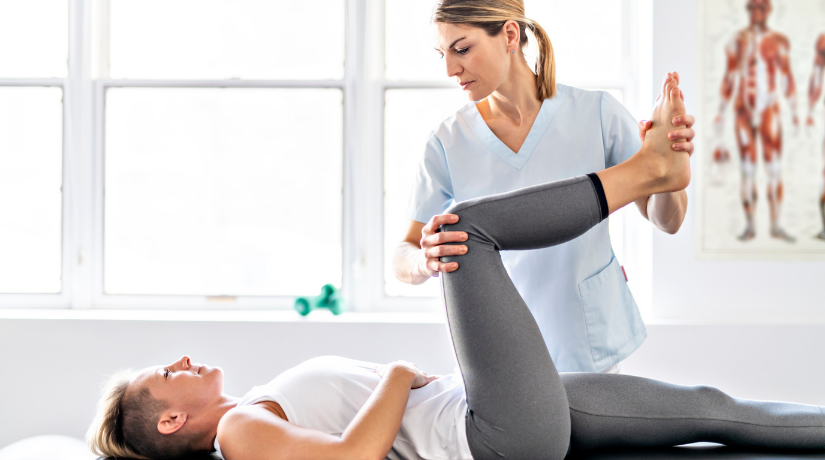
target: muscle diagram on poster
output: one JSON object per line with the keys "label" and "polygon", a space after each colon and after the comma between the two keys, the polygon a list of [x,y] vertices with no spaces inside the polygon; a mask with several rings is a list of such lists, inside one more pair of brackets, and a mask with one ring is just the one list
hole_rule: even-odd
{"label": "muscle diagram on poster", "polygon": [[699,16],[700,53],[698,66],[701,138],[697,158],[697,257],[708,259],[746,259],[825,260],[825,105],[822,100],[825,65],[825,2],[819,0],[702,0]]}

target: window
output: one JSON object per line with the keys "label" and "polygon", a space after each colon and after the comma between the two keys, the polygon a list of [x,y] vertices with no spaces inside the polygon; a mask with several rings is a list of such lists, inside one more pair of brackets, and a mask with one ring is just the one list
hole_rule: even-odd
{"label": "window", "polygon": [[[371,0],[317,0],[301,2],[253,0],[114,0],[0,0],[0,261],[0,305],[87,308],[291,308],[294,296],[316,293],[326,282],[341,286],[350,308],[361,310],[428,310],[436,307],[437,281],[409,287],[395,280],[388,261],[407,227],[406,208],[413,171],[429,132],[468,101],[445,74],[432,46],[431,1]],[[634,48],[634,8],[646,0],[591,0],[576,2],[527,0],[528,15],[544,25],[555,44],[561,82],[608,90],[629,105],[640,99],[633,64],[639,57]],[[577,34],[586,15],[588,29],[602,32],[583,37]]]}
{"label": "window", "polygon": [[62,202],[61,190],[62,180],[62,92],[60,87],[0,87],[0,249],[0,293],[61,293],[61,224]]}
{"label": "window", "polygon": [[66,303],[65,288],[67,279],[64,255],[66,233],[63,228],[64,203],[63,176],[64,115],[64,92],[66,88],[68,36],[68,3],[43,0],[20,2],[1,0],[0,5],[0,297],[22,304],[60,305]]}
{"label": "window", "polygon": [[103,277],[105,294],[128,294],[285,296],[313,292],[326,283],[341,285],[342,147],[342,99],[340,89],[276,88],[129,88],[109,88],[106,94]]}

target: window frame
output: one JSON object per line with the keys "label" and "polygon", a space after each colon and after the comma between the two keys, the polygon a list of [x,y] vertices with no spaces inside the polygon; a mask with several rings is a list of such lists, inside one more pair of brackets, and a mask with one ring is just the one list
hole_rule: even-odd
{"label": "window frame", "polygon": [[[345,59],[344,78],[336,80],[250,80],[228,79],[180,80],[108,79],[108,0],[67,0],[69,25],[67,74],[65,78],[28,78],[0,79],[0,86],[39,86],[60,87],[63,92],[63,217],[61,293],[57,294],[0,294],[0,308],[12,307],[93,309],[185,309],[202,310],[225,309],[249,310],[262,309],[286,310],[292,308],[294,296],[258,296],[216,297],[201,295],[140,295],[106,294],[103,289],[104,219],[105,105],[107,89],[127,87],[162,88],[337,88],[343,92],[342,282],[345,300],[353,311],[434,312],[442,305],[437,297],[389,297],[384,292],[384,212],[384,108],[386,92],[395,89],[421,89],[454,88],[452,83],[417,80],[390,80],[385,77],[385,0],[345,0]],[[623,7],[623,79],[578,82],[582,88],[614,88],[623,90],[626,102],[642,99],[636,70],[639,59],[631,43],[638,41],[632,19],[639,10],[639,3],[651,0],[621,0]]]}

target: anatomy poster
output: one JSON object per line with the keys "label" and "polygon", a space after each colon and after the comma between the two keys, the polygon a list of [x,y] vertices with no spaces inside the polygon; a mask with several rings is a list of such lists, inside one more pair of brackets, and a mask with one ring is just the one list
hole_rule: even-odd
{"label": "anatomy poster", "polygon": [[823,100],[823,73],[825,69],[825,0],[702,0],[699,30],[701,39],[699,75],[701,141],[697,150],[697,252],[706,258],[825,259],[825,104]]}

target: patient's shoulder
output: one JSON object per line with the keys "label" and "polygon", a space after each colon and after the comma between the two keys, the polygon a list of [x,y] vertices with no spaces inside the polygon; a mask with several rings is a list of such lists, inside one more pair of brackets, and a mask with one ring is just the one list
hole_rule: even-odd
{"label": "patient's shoulder", "polygon": [[220,420],[217,430],[217,438],[222,450],[232,449],[232,445],[245,442],[247,437],[256,433],[260,429],[264,429],[271,435],[286,428],[289,423],[262,405],[248,405],[234,408],[228,411]]}

